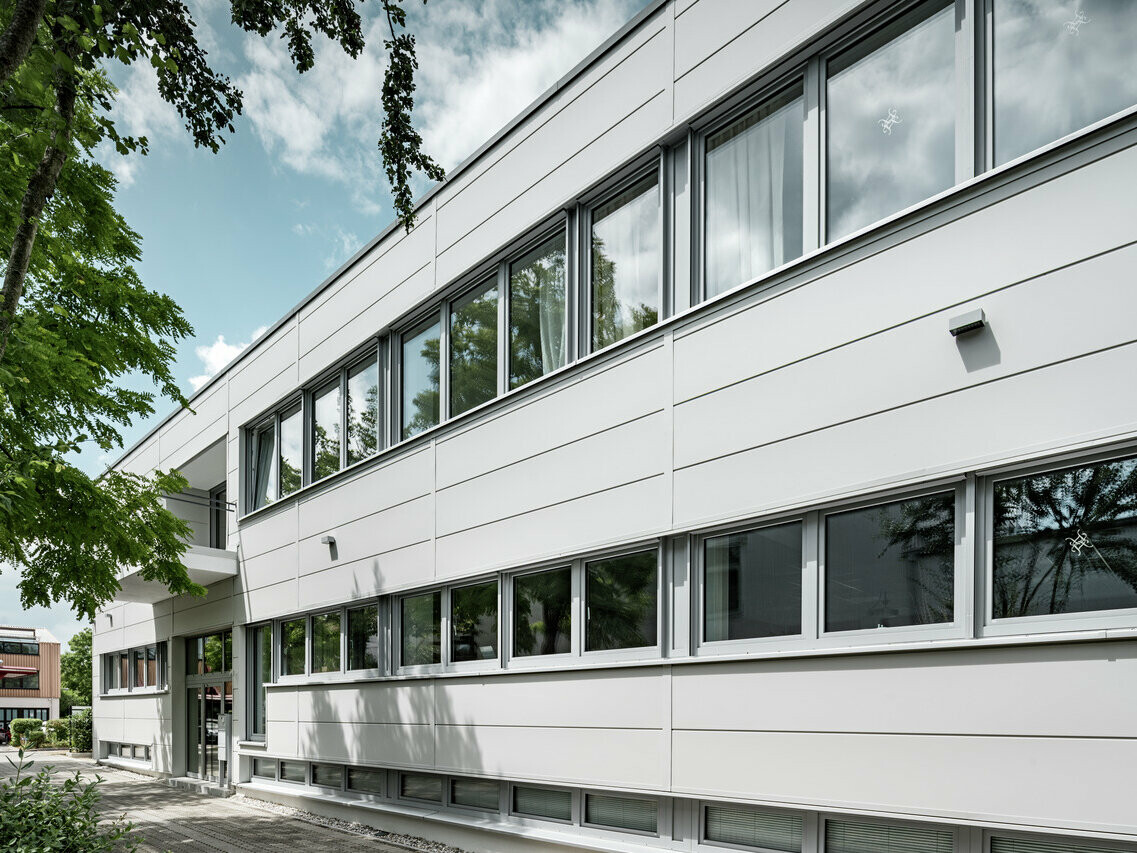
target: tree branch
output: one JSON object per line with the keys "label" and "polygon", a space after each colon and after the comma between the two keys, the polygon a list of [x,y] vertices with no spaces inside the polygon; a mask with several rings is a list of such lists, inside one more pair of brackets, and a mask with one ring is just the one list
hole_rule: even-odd
{"label": "tree branch", "polygon": [[0,85],[7,81],[23,62],[29,52],[46,9],[47,0],[16,0],[15,11],[11,21],[0,37]]}

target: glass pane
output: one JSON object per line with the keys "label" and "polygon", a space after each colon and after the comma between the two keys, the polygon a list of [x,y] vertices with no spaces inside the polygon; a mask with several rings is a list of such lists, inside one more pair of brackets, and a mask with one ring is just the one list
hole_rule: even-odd
{"label": "glass pane", "polygon": [[438,591],[431,593],[401,599],[401,665],[406,666],[436,664],[441,662],[441,595]]}
{"label": "glass pane", "polygon": [[272,624],[265,624],[253,629],[252,634],[253,709],[252,716],[252,734],[266,734],[265,719],[265,684],[271,682],[272,664]]}
{"label": "glass pane", "polygon": [[707,140],[706,169],[706,294],[710,298],[802,255],[803,195],[803,145],[804,101],[796,90],[756,109]]}
{"label": "glass pane", "polygon": [[996,166],[1137,104],[1137,6],[1130,0],[1099,0],[1057,3],[1052,0],[994,0],[994,133]]}
{"label": "glass pane", "polygon": [[313,482],[340,470],[341,429],[341,390],[338,381],[313,394],[312,400],[313,412]]}
{"label": "glass pane", "polygon": [[743,806],[708,806],[705,811],[705,838],[710,841],[795,853],[802,851],[802,817],[794,815],[766,812]]}
{"label": "glass pane", "polygon": [[223,666],[225,671],[232,671],[232,631],[227,631],[222,634],[224,659]]}
{"label": "glass pane", "polygon": [[304,618],[281,622],[280,655],[280,670],[282,675],[303,675],[305,671],[306,622]]}
{"label": "glass pane", "polygon": [[825,630],[840,631],[952,622],[954,615],[955,496],[951,492],[831,515],[826,518]]}
{"label": "glass pane", "polygon": [[312,775],[311,784],[339,789],[343,783],[343,767],[339,765],[316,763],[312,763],[311,768]]}
{"label": "glass pane", "polygon": [[347,776],[347,786],[349,790],[380,795],[383,795],[383,784],[385,776],[385,771],[360,768],[349,768]]}
{"label": "glass pane", "polygon": [[131,684],[131,677],[129,659],[129,653],[125,651],[119,653],[118,658],[118,663],[120,686],[123,688],[129,688]]}
{"label": "glass pane", "polygon": [[457,415],[493,398],[497,395],[498,303],[498,291],[495,284],[454,301],[451,306],[450,325],[450,399],[451,415]]}
{"label": "glass pane", "polygon": [[571,571],[567,568],[519,576],[513,579],[514,609],[514,625],[513,656],[560,654],[571,652],[571,608],[572,604]]}
{"label": "glass pane", "polygon": [[311,672],[316,673],[340,671],[340,612],[333,612],[312,616],[312,649]]}
{"label": "glass pane", "polygon": [[352,368],[347,375],[347,464],[353,464],[376,453],[378,449],[379,424],[378,419],[378,396],[379,392],[377,360],[373,358]]}
{"label": "glass pane", "polygon": [[510,388],[516,388],[563,366],[566,362],[565,240],[563,235],[559,235],[511,264],[509,281],[510,293],[509,311],[510,339]]}
{"label": "glass pane", "polygon": [[348,611],[348,669],[354,670],[379,668],[379,647],[378,610],[376,605],[369,605],[361,608],[356,608]]}
{"label": "glass pane", "polygon": [[188,773],[198,776],[202,773],[201,760],[201,748],[202,744],[201,735],[202,722],[201,717],[202,687],[196,687],[187,689],[186,768]]}
{"label": "glass pane", "polygon": [[442,777],[414,774],[400,774],[400,795],[405,798],[442,802]]}
{"label": "glass pane", "polygon": [[554,790],[521,786],[514,786],[513,791],[513,812],[520,815],[554,819],[552,820],[572,821],[572,797],[569,791]]}
{"label": "glass pane", "polygon": [[1119,853],[1119,847],[1105,847],[1083,843],[1064,838],[1037,839],[992,837],[990,844],[990,853]]}
{"label": "glass pane", "polygon": [[491,660],[497,658],[498,604],[498,586],[496,581],[453,589],[451,593],[452,661]]}
{"label": "glass pane", "polygon": [[306,782],[306,766],[304,762],[288,761],[282,761],[279,763],[280,769],[280,780],[290,782],[300,783],[302,784]]}
{"label": "glass pane", "polygon": [[585,798],[585,823],[651,833],[657,832],[657,805],[655,801],[587,794]]}
{"label": "glass pane", "polygon": [[661,206],[657,175],[654,174],[593,211],[591,240],[592,334],[593,349],[599,349],[658,322],[662,257],[661,240]]}
{"label": "glass pane", "polygon": [[474,808],[496,811],[500,809],[500,796],[501,786],[498,782],[487,780],[465,779],[453,779],[451,785],[451,800],[454,804]]}
{"label": "glass pane", "polygon": [[302,458],[303,430],[301,411],[298,409],[288,415],[282,416],[280,425],[281,437],[280,470],[280,496],[285,496],[299,489],[302,484]]}
{"label": "glass pane", "polygon": [[254,463],[252,509],[263,507],[277,499],[276,471],[277,457],[275,446],[275,426],[271,426],[257,431],[254,443]]}
{"label": "glass pane", "polygon": [[896,26],[887,28],[829,63],[826,109],[828,136],[828,240],[837,239],[955,185],[955,33],[954,8],[949,5],[902,32]]}
{"label": "glass pane", "polygon": [[657,640],[657,556],[655,550],[586,563],[586,650],[590,651],[654,646]]}
{"label": "glass pane", "polygon": [[994,488],[994,523],[993,616],[997,618],[1137,608],[1137,457],[998,482]]}
{"label": "glass pane", "polygon": [[276,775],[276,762],[270,759],[254,758],[253,760],[252,775],[260,778],[275,779]]}
{"label": "glass pane", "polygon": [[146,683],[151,686],[155,686],[159,685],[158,674],[157,646],[150,646],[145,649],[146,661]]}
{"label": "glass pane", "polygon": [[955,847],[953,831],[945,829],[907,825],[872,824],[847,821],[827,820],[825,826],[825,853],[953,853]]}
{"label": "glass pane", "polygon": [[402,432],[404,440],[439,423],[439,351],[440,325],[436,322],[411,336],[404,337],[403,344],[402,379]]}
{"label": "glass pane", "polygon": [[801,630],[802,528],[800,521],[747,532],[711,538],[705,541],[704,615],[706,641],[728,640],[798,634]]}
{"label": "glass pane", "polygon": [[211,634],[203,638],[204,648],[204,671],[208,673],[225,671],[224,658],[224,647],[223,634]]}
{"label": "glass pane", "polygon": [[136,650],[131,653],[132,660],[133,678],[132,687],[142,687],[147,686],[146,675],[146,666],[145,649],[141,650]]}
{"label": "glass pane", "polygon": [[186,670],[187,674],[202,674],[204,671],[203,652],[203,639],[199,637],[186,640]]}

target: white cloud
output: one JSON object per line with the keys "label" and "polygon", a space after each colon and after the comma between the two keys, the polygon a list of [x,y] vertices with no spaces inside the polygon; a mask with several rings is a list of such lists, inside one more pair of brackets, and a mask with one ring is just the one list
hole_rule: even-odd
{"label": "white cloud", "polygon": [[194,391],[198,390],[211,378],[230,363],[236,356],[267,331],[267,326],[262,326],[255,329],[248,342],[233,344],[227,342],[224,335],[218,335],[213,343],[195,347],[195,353],[202,362],[204,370],[203,374],[190,377],[189,381]]}

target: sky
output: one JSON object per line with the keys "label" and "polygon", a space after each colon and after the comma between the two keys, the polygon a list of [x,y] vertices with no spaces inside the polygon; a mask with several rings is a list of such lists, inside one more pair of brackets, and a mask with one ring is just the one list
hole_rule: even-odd
{"label": "sky", "polygon": [[[114,111],[120,132],[149,137],[150,155],[124,158],[107,149],[99,157],[118,178],[117,208],[144,240],[140,273],[147,286],[176,298],[196,332],[178,345],[175,372],[187,394],[199,387],[393,220],[392,204],[376,149],[381,119],[379,93],[385,61],[382,42],[386,24],[375,15],[376,2],[361,4],[368,47],[356,61],[328,42],[318,43],[315,68],[298,76],[279,37],[247,36],[230,25],[226,0],[189,0],[199,38],[215,69],[228,75],[244,93],[244,112],[219,154],[195,148],[177,113],[159,97],[149,64],[109,68],[120,93]],[[451,170],[646,5],[647,0],[431,0],[427,6],[408,0],[408,23],[417,40],[419,65],[415,120],[429,153]],[[13,570],[0,570],[0,623],[48,627],[64,644],[83,624],[65,606],[21,610]],[[124,435],[127,448],[173,409],[162,399],[154,417],[134,424]],[[120,454],[92,452],[78,460],[85,470],[96,474]]]}

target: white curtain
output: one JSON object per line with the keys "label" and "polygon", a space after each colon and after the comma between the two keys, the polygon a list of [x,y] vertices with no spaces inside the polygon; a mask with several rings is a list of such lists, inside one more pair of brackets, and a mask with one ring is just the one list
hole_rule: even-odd
{"label": "white curtain", "polygon": [[540,340],[543,373],[547,373],[566,364],[564,260],[564,251],[562,243],[534,264],[534,271],[538,281]]}

